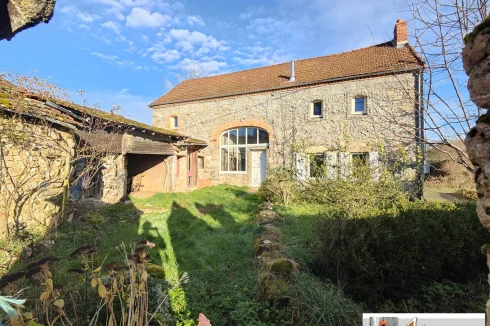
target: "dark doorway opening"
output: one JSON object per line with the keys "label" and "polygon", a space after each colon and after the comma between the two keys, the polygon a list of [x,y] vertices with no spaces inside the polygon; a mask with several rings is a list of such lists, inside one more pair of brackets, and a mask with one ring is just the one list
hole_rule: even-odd
{"label": "dark doorway opening", "polygon": [[171,186],[170,176],[167,172],[170,164],[170,160],[166,161],[169,156],[161,155],[139,154],[127,154],[127,170],[128,176],[127,189],[127,193],[140,192],[145,192],[149,191],[154,192],[166,192]]}

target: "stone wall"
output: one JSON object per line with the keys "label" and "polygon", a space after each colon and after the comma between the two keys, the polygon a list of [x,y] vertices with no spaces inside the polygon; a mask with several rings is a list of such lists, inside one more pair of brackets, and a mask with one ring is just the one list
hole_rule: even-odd
{"label": "stone wall", "polygon": [[[463,62],[465,71],[469,75],[468,86],[471,99],[477,105],[488,110],[490,107],[490,19],[488,19],[480,25],[476,27],[474,32],[468,35],[466,38],[467,43],[463,51]],[[465,145],[469,156],[476,169],[475,180],[478,199],[477,204],[477,213],[483,226],[490,230],[490,114],[488,112],[479,118],[475,127],[470,130],[465,140]],[[490,267],[490,245],[484,246],[486,253],[488,266]],[[487,318],[486,325],[490,326],[490,299],[487,303]]]}
{"label": "stone wall", "polygon": [[102,171],[102,193],[101,198],[102,202],[110,204],[116,203],[122,200],[126,196],[127,190],[127,180],[126,157],[123,155],[109,155],[104,157],[101,165]]}
{"label": "stone wall", "polygon": [[[376,144],[378,139],[393,148],[403,145],[408,149],[411,157],[415,158],[415,86],[416,78],[412,73],[393,76],[370,78],[352,81],[242,96],[232,97],[214,100],[162,106],[153,109],[153,125],[169,129],[170,116],[179,116],[179,132],[208,141],[208,147],[201,151],[205,161],[205,168],[199,170],[200,183],[228,183],[246,186],[250,181],[250,174],[227,174],[219,172],[219,138],[222,132],[231,128],[243,126],[259,127],[269,131],[270,137],[268,156],[268,168],[291,164],[293,148],[300,145],[304,150],[320,152],[338,147],[348,141],[347,152],[370,151]],[[352,114],[354,96],[367,96],[367,115]],[[311,117],[310,111],[312,101],[322,100],[324,104],[324,114],[322,118]]]}
{"label": "stone wall", "polygon": [[0,233],[5,236],[7,229],[7,224],[13,224],[15,215],[20,223],[24,223],[30,227],[39,227],[44,228],[49,227],[55,223],[54,216],[60,211],[63,188],[63,182],[66,177],[66,163],[72,156],[75,143],[72,134],[67,129],[53,128],[45,124],[35,124],[15,118],[0,117]]}
{"label": "stone wall", "polygon": [[55,6],[56,0],[9,0],[0,2],[0,40],[5,38],[9,40],[17,33],[23,30],[36,25],[42,22],[48,22],[52,18]]}

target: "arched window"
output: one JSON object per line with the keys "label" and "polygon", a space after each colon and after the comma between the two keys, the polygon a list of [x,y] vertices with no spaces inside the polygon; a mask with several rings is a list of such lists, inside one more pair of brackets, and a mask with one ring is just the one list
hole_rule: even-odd
{"label": "arched window", "polygon": [[269,136],[268,132],[260,128],[248,127],[243,127],[241,128],[228,130],[223,133],[220,138],[221,172],[246,172],[247,168],[247,147],[256,147],[266,145],[269,143]]}

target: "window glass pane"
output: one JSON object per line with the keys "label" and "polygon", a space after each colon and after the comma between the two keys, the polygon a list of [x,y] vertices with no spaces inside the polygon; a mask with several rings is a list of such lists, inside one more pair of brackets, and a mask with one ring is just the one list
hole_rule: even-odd
{"label": "window glass pane", "polygon": [[239,150],[238,155],[238,171],[246,171],[246,148],[240,147],[237,149]]}
{"label": "window glass pane", "polygon": [[238,129],[238,143],[241,144],[246,144],[246,128],[242,128]]}
{"label": "window glass pane", "polygon": [[236,145],[237,143],[237,131],[235,128],[234,130],[230,130],[229,133],[229,145]]}
{"label": "window glass pane", "polygon": [[322,114],[322,102],[314,102],[313,105],[313,115],[316,116],[321,116]]}
{"label": "window glass pane", "polygon": [[174,128],[178,128],[178,117],[174,117]]}
{"label": "window glass pane", "polygon": [[226,149],[222,149],[221,152],[221,171],[229,171],[228,166],[228,150]]}
{"label": "window glass pane", "polygon": [[358,97],[360,98],[355,98],[355,112],[364,112],[365,110],[365,98],[363,97]]}
{"label": "window glass pane", "polygon": [[228,145],[228,132],[225,132],[221,137],[221,145]]}
{"label": "window glass pane", "polygon": [[230,148],[229,149],[229,158],[230,156],[229,163],[229,171],[237,171],[238,158],[237,155],[237,148],[233,147],[232,147]]}
{"label": "window glass pane", "polygon": [[259,143],[262,144],[267,144],[269,141],[269,136],[267,132],[263,130],[259,130]]}
{"label": "window glass pane", "polygon": [[250,144],[257,144],[257,135],[258,129],[256,128],[247,128],[247,143]]}

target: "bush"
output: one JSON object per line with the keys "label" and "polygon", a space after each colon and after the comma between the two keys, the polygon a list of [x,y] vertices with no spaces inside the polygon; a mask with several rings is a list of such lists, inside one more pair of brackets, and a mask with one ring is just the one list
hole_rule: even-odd
{"label": "bush", "polygon": [[319,178],[311,180],[304,184],[304,188],[301,193],[301,201],[308,203],[315,203],[328,205],[328,210],[335,210],[348,211],[351,216],[357,217],[369,215],[375,215],[387,210],[403,205],[408,202],[409,194],[403,190],[404,183],[399,179],[387,171],[382,171],[377,178],[373,178],[371,169],[367,166],[357,168],[353,174],[344,178],[333,179]]}
{"label": "bush", "polygon": [[296,197],[296,186],[294,178],[292,173],[289,169],[283,168],[279,168],[275,169],[268,170],[268,176],[259,189],[258,193],[262,200],[277,203],[288,204],[294,201]]}
{"label": "bush", "polygon": [[[435,282],[451,282],[460,285],[479,281],[480,276],[484,278],[487,271],[485,259],[480,252],[480,246],[488,241],[488,233],[480,224],[476,215],[474,203],[431,203],[416,202],[401,206],[400,211],[357,219],[353,218],[345,211],[331,213],[321,218],[315,230],[313,269],[317,274],[346,285],[346,292],[356,300],[366,302],[371,309],[379,309],[383,302],[390,299],[395,307],[406,310],[403,301],[422,294],[430,296],[438,292],[433,289]],[[431,311],[448,312],[446,304],[442,302],[437,307],[411,306],[419,312]]]}

